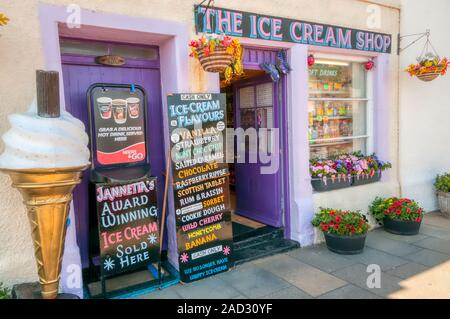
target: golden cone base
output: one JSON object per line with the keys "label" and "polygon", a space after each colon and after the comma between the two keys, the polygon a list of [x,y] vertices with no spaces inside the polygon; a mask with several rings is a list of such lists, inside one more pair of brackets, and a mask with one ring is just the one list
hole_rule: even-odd
{"label": "golden cone base", "polygon": [[83,166],[79,167],[50,169],[1,169],[1,171],[8,174],[12,180],[12,186],[18,189],[21,193],[27,207],[38,270],[39,281],[42,289],[41,294],[44,299],[54,299],[58,296],[58,291],[62,260],[64,249],[65,236],[70,203],[72,199],[72,192],[75,186],[81,182],[81,173],[89,166]]}

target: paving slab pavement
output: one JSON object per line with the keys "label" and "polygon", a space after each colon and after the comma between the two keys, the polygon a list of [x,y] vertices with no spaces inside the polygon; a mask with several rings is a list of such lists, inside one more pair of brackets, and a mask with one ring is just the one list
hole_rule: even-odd
{"label": "paving slab pavement", "polygon": [[[401,236],[388,233],[381,228],[371,231],[368,235],[365,249],[362,254],[349,256],[338,255],[329,251],[324,244],[299,249],[240,265],[228,272],[196,282],[184,285],[174,285],[163,290],[149,293],[135,298],[163,299],[168,298],[197,299],[238,299],[253,298],[276,299],[308,299],[312,298],[331,299],[426,298],[450,298],[450,219],[437,212],[425,214],[419,235],[412,236]],[[373,265],[378,265],[380,269],[380,287],[369,288],[367,282],[373,284]]]}

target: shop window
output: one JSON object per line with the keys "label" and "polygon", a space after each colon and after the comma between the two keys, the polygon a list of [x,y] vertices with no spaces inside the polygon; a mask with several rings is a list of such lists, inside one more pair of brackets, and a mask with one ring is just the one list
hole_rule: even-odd
{"label": "shop window", "polygon": [[157,48],[149,47],[128,45],[99,42],[89,42],[70,39],[60,39],[61,54],[68,54],[92,56],[112,55],[116,55],[131,59],[148,60],[158,60],[158,52]]}
{"label": "shop window", "polygon": [[310,154],[311,158],[326,158],[338,154],[359,151],[366,153],[372,153],[371,139],[372,119],[371,74],[366,71],[360,61],[341,61],[337,59],[317,59],[315,64],[309,70],[309,96],[308,109]]}

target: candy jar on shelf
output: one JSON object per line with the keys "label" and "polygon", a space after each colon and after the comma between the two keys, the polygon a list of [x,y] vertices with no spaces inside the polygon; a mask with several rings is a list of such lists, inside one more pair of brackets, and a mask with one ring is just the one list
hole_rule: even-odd
{"label": "candy jar on shelf", "polygon": [[327,116],[333,116],[333,110],[332,103],[328,102],[326,104],[326,112],[325,112]]}
{"label": "candy jar on shelf", "polygon": [[316,110],[317,116],[324,116],[324,107],[322,103],[318,103],[320,104],[317,106],[316,105]]}

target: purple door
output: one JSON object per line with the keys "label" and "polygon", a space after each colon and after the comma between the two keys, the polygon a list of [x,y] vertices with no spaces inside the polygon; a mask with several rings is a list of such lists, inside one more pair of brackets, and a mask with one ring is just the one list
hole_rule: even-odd
{"label": "purple door", "polygon": [[[282,226],[282,219],[280,195],[280,170],[272,174],[261,174],[261,167],[269,164],[261,163],[260,152],[267,154],[274,153],[279,158],[279,150],[274,140],[273,129],[277,129],[279,120],[278,85],[274,84],[268,76],[261,76],[256,78],[236,84],[234,88],[235,104],[235,128],[240,127],[245,130],[254,128],[258,135],[256,146],[247,139],[244,143],[236,143],[237,153],[235,166],[236,182],[236,213],[271,226],[278,227]],[[242,163],[244,155],[246,161]]]}
{"label": "purple door", "polygon": [[[89,127],[86,94],[89,86],[96,83],[135,84],[143,87],[146,91],[148,96],[147,125],[147,145],[152,175],[158,177],[158,186],[160,190],[164,189],[164,179],[162,175],[164,169],[163,128],[159,62],[158,56],[154,60],[146,59],[137,59],[129,58],[124,66],[118,67],[103,66],[96,64],[94,56],[67,54],[62,54],[66,108],[72,115],[84,122],[87,131]],[[83,181],[76,189],[74,193],[74,205],[76,216],[77,238],[81,253],[83,268],[89,267],[89,214],[96,214],[89,210],[88,196],[89,172],[86,172],[83,177]],[[163,198],[161,190],[158,194],[158,206],[162,207]]]}

